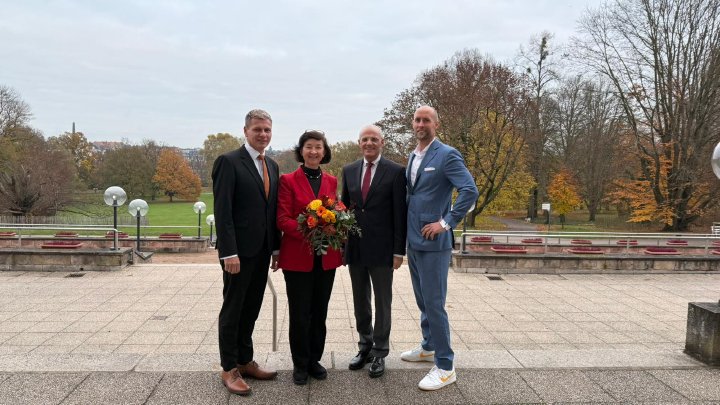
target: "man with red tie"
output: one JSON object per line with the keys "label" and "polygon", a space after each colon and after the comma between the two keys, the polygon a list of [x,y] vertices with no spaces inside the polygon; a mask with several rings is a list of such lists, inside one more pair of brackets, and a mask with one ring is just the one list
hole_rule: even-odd
{"label": "man with red tie", "polygon": [[252,390],[243,378],[264,380],[276,378],[278,372],[260,367],[254,360],[252,333],[261,308],[268,275],[268,270],[272,255],[272,267],[277,268],[277,254],[280,244],[280,235],[276,223],[279,170],[277,163],[264,155],[272,137],[272,119],[267,112],[257,109],[246,114],[244,130],[247,143],[238,149],[219,156],[214,163],[212,172],[214,203],[217,231],[217,247],[223,272],[223,302],[218,322],[221,365],[223,369],[221,376],[223,383],[232,394],[247,395]]}
{"label": "man with red tie", "polygon": [[[369,125],[361,129],[358,142],[363,158],[344,167],[342,174],[343,183],[341,199],[346,206],[353,208],[362,233],[361,237],[351,236],[346,244],[345,260],[348,265],[351,278],[359,351],[349,364],[351,370],[363,369],[366,363],[371,363],[368,373],[371,378],[380,377],[385,371],[384,358],[389,354],[389,340],[391,324],[392,283],[394,270],[399,268],[403,261],[406,241],[406,180],[404,167],[382,157],[381,153],[384,142],[380,127]],[[375,322],[373,328],[371,304],[371,289],[375,296]]]}

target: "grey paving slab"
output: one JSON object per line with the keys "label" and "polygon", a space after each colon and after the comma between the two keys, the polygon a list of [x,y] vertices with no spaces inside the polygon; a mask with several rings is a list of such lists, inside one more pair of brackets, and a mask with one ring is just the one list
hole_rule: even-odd
{"label": "grey paving slab", "polygon": [[202,354],[180,353],[149,353],[140,360],[135,367],[135,370],[140,371],[212,371],[212,370],[221,371],[219,362],[220,360],[218,354]]}
{"label": "grey paving slab", "polygon": [[84,404],[144,404],[156,387],[163,376],[163,373],[149,373],[129,372],[125,373],[91,373],[62,403],[75,405]]}
{"label": "grey paving slab", "polygon": [[518,371],[519,375],[526,381],[529,386],[540,398],[544,402],[615,402],[615,399],[608,394],[597,384],[578,370],[544,370],[540,371]]}
{"label": "grey paving slab", "polygon": [[[292,373],[289,371],[280,371],[276,380],[267,381],[247,380],[253,391],[250,397],[244,397],[230,394],[228,404],[246,404],[250,402],[254,404],[264,404],[273,405],[277,404],[288,405],[292,405],[309,404],[309,399],[310,387],[312,383],[308,385],[302,386],[295,385],[292,381]],[[220,378],[218,373],[215,378]]]}
{"label": "grey paving slab", "polygon": [[22,372],[26,371],[37,372],[54,372],[95,371],[129,371],[137,364],[142,356],[135,354],[126,354],[98,353],[92,354],[80,353],[38,354],[28,353],[30,354],[10,355],[0,355],[0,371],[11,372]]}
{"label": "grey paving slab", "polygon": [[[377,379],[371,379],[366,372],[352,372],[348,370],[341,371],[331,370],[328,375],[328,379],[320,381],[311,379],[309,386],[310,390],[309,395],[309,402],[313,404],[323,404],[323,405],[340,403],[345,404],[385,404],[389,402],[386,396],[384,376]],[[391,375],[388,371],[386,375]]]}
{"label": "grey paving slab", "polygon": [[4,380],[0,385],[0,403],[5,404],[58,404],[74,390],[88,375],[87,373],[36,373],[32,374],[15,374]]}
{"label": "grey paving slab", "polygon": [[[383,383],[385,387],[387,398],[387,403],[394,404],[454,404],[469,403],[456,384],[452,384],[438,391],[425,392],[418,389],[417,386],[420,381],[429,370],[417,370],[390,370],[380,379]],[[458,379],[463,379],[462,374],[458,372]]]}
{"label": "grey paving slab", "polygon": [[712,401],[720,401],[720,369],[700,369],[696,370],[655,370],[648,372],[671,388],[675,390],[691,400]]}
{"label": "grey paving slab", "polygon": [[625,402],[668,402],[675,403],[685,401],[688,399],[669,387],[651,374],[645,371],[627,370],[600,370],[596,371],[584,371],[584,374],[600,386],[616,399]]}
{"label": "grey paving slab", "polygon": [[540,402],[540,398],[520,376],[517,372],[505,370],[459,370],[457,386],[465,399],[472,403],[535,403]]}
{"label": "grey paving slab", "polygon": [[511,354],[526,368],[581,368],[624,367],[639,368],[644,367],[648,368],[655,367],[699,367],[704,365],[681,352],[640,350],[636,348],[628,349],[605,349],[601,348],[593,350],[589,349],[567,350],[510,350]]}
{"label": "grey paving slab", "polygon": [[226,404],[230,395],[223,385],[217,374],[205,372],[203,373],[166,373],[156,387],[154,391],[145,404]]}

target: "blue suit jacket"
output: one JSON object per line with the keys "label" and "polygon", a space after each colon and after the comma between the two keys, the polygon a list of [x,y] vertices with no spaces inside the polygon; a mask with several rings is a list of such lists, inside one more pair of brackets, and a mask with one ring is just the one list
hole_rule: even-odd
{"label": "blue suit jacket", "polygon": [[[478,191],[473,178],[469,172],[461,155],[456,149],[442,143],[436,138],[429,147],[419,167],[414,185],[412,185],[410,176],[411,164],[408,164],[407,175],[407,189],[408,207],[407,236],[408,246],[412,249],[422,251],[438,251],[451,249],[453,245],[453,231],[448,231],[440,234],[433,240],[423,239],[421,232],[422,227],[430,223],[444,219],[451,228],[455,228],[478,198]],[[451,210],[451,202],[453,189],[457,189],[458,195]],[[409,161],[414,157],[411,153]]]}

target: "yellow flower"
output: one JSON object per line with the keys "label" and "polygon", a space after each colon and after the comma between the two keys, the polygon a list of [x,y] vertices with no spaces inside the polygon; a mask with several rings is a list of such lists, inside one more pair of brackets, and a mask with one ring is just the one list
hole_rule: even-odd
{"label": "yellow flower", "polygon": [[322,206],[322,201],[318,199],[312,201],[306,206],[310,209],[313,210],[317,210],[318,207]]}
{"label": "yellow flower", "polygon": [[326,210],[324,214],[322,216],[323,220],[328,223],[334,223],[336,222],[335,213],[329,210]]}

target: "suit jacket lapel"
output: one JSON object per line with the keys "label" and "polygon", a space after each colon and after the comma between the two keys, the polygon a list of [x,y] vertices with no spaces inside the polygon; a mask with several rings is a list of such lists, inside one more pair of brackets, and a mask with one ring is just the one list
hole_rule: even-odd
{"label": "suit jacket lapel", "polygon": [[351,193],[352,195],[350,196],[352,201],[358,202],[358,205],[363,204],[362,199],[361,187],[362,185],[362,174],[363,160],[358,160],[352,164],[352,165],[349,169],[348,175],[352,182],[356,182],[357,186]]}
{"label": "suit jacket lapel", "polygon": [[408,164],[406,170],[406,186],[408,190],[408,193],[412,193],[414,189],[414,184],[411,180],[412,166],[414,162],[415,156],[414,152],[411,152],[411,153],[408,158]]}
{"label": "suit jacket lapel", "polygon": [[386,166],[383,158],[377,161],[377,166],[375,170],[375,174],[370,185],[369,192],[368,190],[367,200],[363,202],[363,206],[365,206],[367,202],[371,197],[375,188],[381,182],[383,177],[386,172]]}
{"label": "suit jacket lapel", "polygon": [[[274,180],[280,177],[277,169],[277,166],[273,160],[266,158],[266,162],[268,169],[268,174],[270,182],[270,194],[273,195],[273,191],[277,188],[277,181]],[[273,162],[273,164],[269,164],[268,162]]]}
{"label": "suit jacket lapel", "polygon": [[257,167],[255,163],[251,157],[244,144],[240,149],[240,154],[242,163],[244,164],[255,180],[260,190],[262,195],[265,196],[265,192],[264,187],[263,180],[258,171]]}
{"label": "suit jacket lapel", "polygon": [[417,173],[415,183],[415,187],[419,183],[421,176],[428,164],[435,156],[440,145],[440,141],[436,138],[435,140],[427,151],[421,162]]}

